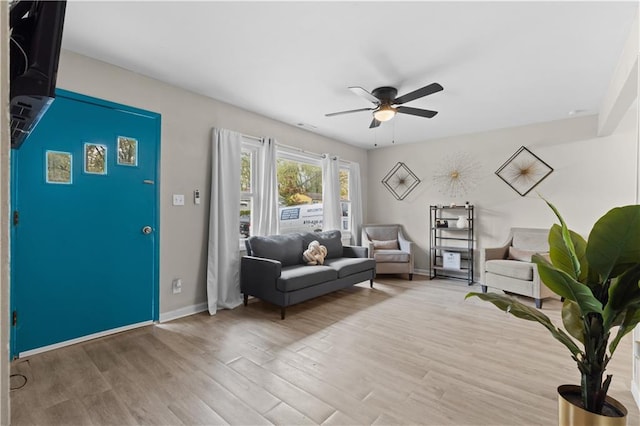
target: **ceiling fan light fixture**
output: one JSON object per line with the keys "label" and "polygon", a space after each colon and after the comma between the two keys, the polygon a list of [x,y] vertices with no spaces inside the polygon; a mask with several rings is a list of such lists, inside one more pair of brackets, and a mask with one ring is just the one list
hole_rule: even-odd
{"label": "ceiling fan light fixture", "polygon": [[380,108],[373,112],[373,115],[375,119],[381,122],[385,122],[390,120],[394,117],[396,113],[396,109],[389,105],[381,105]]}

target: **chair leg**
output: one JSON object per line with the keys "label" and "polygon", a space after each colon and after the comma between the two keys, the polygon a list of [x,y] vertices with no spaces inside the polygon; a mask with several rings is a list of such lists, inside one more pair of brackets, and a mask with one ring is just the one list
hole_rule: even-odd
{"label": "chair leg", "polygon": [[282,307],[281,308],[281,320],[284,320],[285,318],[285,312],[286,308],[284,306]]}
{"label": "chair leg", "polygon": [[487,293],[487,287],[486,285],[482,285],[481,288],[483,293]]}
{"label": "chair leg", "polygon": [[413,273],[410,273],[409,276],[409,280],[413,280]]}
{"label": "chair leg", "polygon": [[243,302],[244,300],[244,306],[247,306],[248,302],[248,294],[244,293],[243,295],[244,297]]}
{"label": "chair leg", "polygon": [[536,298],[535,301],[535,305],[537,309],[541,309],[542,305],[542,299]]}
{"label": "chair leg", "polygon": [[373,286],[374,280],[372,279],[370,279],[370,287],[373,288]]}

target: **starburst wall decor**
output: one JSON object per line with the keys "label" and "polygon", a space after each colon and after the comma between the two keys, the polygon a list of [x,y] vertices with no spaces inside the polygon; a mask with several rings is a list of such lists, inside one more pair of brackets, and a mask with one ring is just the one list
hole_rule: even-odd
{"label": "starburst wall decor", "polygon": [[468,153],[460,151],[450,154],[443,159],[433,176],[433,182],[440,192],[453,198],[464,196],[475,187],[478,181],[481,167],[480,163],[473,159]]}
{"label": "starburst wall decor", "polygon": [[383,179],[382,183],[394,196],[398,200],[403,200],[421,181],[403,162],[398,162]]}
{"label": "starburst wall decor", "polygon": [[499,177],[520,195],[524,196],[528,193],[551,173],[554,169],[522,145],[495,173]]}

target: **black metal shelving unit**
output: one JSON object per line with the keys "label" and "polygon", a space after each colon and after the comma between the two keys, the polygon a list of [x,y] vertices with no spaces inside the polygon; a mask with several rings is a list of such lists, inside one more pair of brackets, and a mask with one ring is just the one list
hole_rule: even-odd
{"label": "black metal shelving unit", "polygon": [[[430,278],[449,278],[463,280],[470,285],[474,283],[474,206],[439,206],[431,205],[429,226],[430,238]],[[464,227],[457,226],[460,217],[463,217]]]}

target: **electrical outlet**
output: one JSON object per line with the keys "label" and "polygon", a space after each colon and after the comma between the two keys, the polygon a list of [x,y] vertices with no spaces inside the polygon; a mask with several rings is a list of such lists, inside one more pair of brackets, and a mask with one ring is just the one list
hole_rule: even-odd
{"label": "electrical outlet", "polygon": [[181,293],[182,287],[182,283],[181,279],[175,279],[174,281],[173,279],[172,286],[173,294],[177,294]]}
{"label": "electrical outlet", "polygon": [[173,205],[176,206],[183,206],[185,203],[183,194],[173,194]]}

